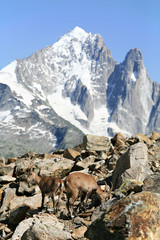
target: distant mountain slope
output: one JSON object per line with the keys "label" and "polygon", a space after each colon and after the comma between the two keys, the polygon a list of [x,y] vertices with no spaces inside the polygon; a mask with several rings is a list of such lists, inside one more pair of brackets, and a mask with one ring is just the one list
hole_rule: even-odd
{"label": "distant mountain slope", "polygon": [[123,63],[117,64],[112,57],[111,52],[105,45],[102,37],[98,34],[87,33],[82,29],[77,26],[74,30],[69,32],[62,37],[54,44],[36,52],[29,57],[22,60],[16,60],[0,71],[0,127],[2,140],[0,142],[0,155],[2,156],[22,154],[29,150],[33,150],[37,152],[48,152],[56,148],[73,146],[81,142],[83,134],[90,133],[99,135],[112,136],[114,132],[121,131],[124,135],[136,134],[137,132],[148,133],[154,130],[159,131],[159,111],[160,85],[154,82],[150,79],[144,66],[141,52],[137,49],[131,49],[127,54]]}

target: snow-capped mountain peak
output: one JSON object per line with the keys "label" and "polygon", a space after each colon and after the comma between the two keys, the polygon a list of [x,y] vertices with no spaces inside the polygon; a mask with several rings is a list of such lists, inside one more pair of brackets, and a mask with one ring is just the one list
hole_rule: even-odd
{"label": "snow-capped mountain peak", "polygon": [[81,44],[85,42],[87,37],[88,37],[89,34],[86,32],[81,28],[77,26],[78,27],[76,27],[71,31],[70,31],[60,38],[57,42],[53,44],[54,49],[56,49],[56,47],[59,51],[61,47],[64,47],[64,45],[70,45],[71,42],[75,42],[73,43],[76,44],[76,42],[80,42]]}
{"label": "snow-capped mountain peak", "polygon": [[71,37],[69,38],[72,39],[76,38],[80,41],[84,42],[88,36],[89,34],[81,28],[77,26],[73,29],[74,30],[69,31],[65,36]]}
{"label": "snow-capped mountain peak", "polygon": [[131,49],[124,60],[121,64],[117,64],[112,57],[111,52],[105,45],[102,37],[98,34],[88,33],[76,26],[73,30],[67,33],[51,46],[37,51],[29,57],[22,60],[15,61],[0,71],[0,112],[1,116],[0,128],[1,134],[8,143],[12,145],[14,137],[16,146],[22,146],[22,141],[25,146],[34,146],[34,151],[45,152],[50,151],[55,147],[67,147],[72,146],[77,143],[83,134],[90,133],[98,135],[110,136],[119,130],[126,135],[130,135],[139,132],[148,132],[152,130],[158,130],[159,117],[156,113],[159,103],[160,86],[153,84],[148,75],[143,63],[142,54],[139,49]]}

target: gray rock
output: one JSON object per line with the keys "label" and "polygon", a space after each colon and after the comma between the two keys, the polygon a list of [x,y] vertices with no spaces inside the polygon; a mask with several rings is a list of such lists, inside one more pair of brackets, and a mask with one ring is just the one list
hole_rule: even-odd
{"label": "gray rock", "polygon": [[156,193],[159,193],[160,195],[160,174],[158,173],[153,173],[155,174],[148,175],[144,180],[143,185],[143,189],[144,191],[148,191]]}
{"label": "gray rock", "polygon": [[114,189],[119,188],[122,183],[125,179],[134,179],[138,181],[143,182],[143,181],[147,175],[151,174],[152,172],[150,168],[148,157],[148,151],[147,146],[143,143],[138,143],[133,145],[132,145],[126,153],[121,156],[118,160],[115,168],[112,175],[112,180],[114,188]]}
{"label": "gray rock", "polygon": [[3,166],[0,167],[0,176],[6,176],[4,175],[13,176],[13,173],[15,165],[16,164],[12,163],[11,164]]}
{"label": "gray rock", "polygon": [[6,176],[1,176],[0,178],[0,182],[1,184],[10,182],[14,182],[16,179],[16,178],[11,176],[5,175]]}
{"label": "gray rock", "polygon": [[25,219],[27,211],[31,208],[27,205],[23,204],[24,205],[19,206],[12,210],[11,211],[9,215],[9,224],[15,227],[16,226],[23,220]]}
{"label": "gray rock", "polygon": [[2,203],[2,207],[1,205],[0,212],[2,213],[9,210],[10,208],[10,206],[12,202],[16,195],[16,189],[6,188],[4,191],[4,197]]}
{"label": "gray rock", "polygon": [[26,219],[28,220],[23,220],[17,227],[12,237],[12,240],[18,240],[23,239],[21,240],[36,239],[42,240],[44,239],[49,240],[53,239],[58,240],[63,240],[72,239],[70,234],[67,232],[63,231],[64,225],[58,221],[56,217],[52,217],[51,215],[47,214],[40,214],[42,215],[37,215],[32,218]]}
{"label": "gray rock", "polygon": [[55,157],[57,158],[46,159],[39,161],[39,159],[37,159],[34,161],[34,165],[35,165],[38,170],[39,168],[39,172],[41,176],[50,176],[52,175],[56,177],[62,178],[66,176],[70,171],[72,168],[74,164],[74,161],[66,158],[60,157]]}
{"label": "gray rock", "polygon": [[106,153],[110,149],[112,144],[111,143],[107,137],[101,136],[97,136],[88,134],[84,136],[83,141],[84,146],[86,150],[91,151],[95,150],[96,151],[106,151]]}
{"label": "gray rock", "polygon": [[93,213],[91,217],[91,220],[92,222],[99,218],[104,212],[104,210],[111,208],[113,205],[117,200],[117,198],[113,198],[111,199],[110,199],[103,204],[99,207],[97,207],[95,211]]}
{"label": "gray rock", "polygon": [[74,167],[74,170],[82,170],[87,168],[95,162],[95,156],[90,155],[92,156],[86,157],[87,158],[83,159],[82,160],[77,162]]}
{"label": "gray rock", "polygon": [[[153,114],[152,110],[155,111],[155,104],[158,100],[157,95],[159,95],[160,88],[158,84],[157,89],[155,89],[151,80],[148,75],[144,65],[143,60],[142,54],[139,49],[135,48],[129,51],[126,56],[125,60],[120,64],[115,67],[115,70],[108,80],[107,97],[107,103],[110,110],[110,121],[116,123],[120,126],[121,132],[127,135],[137,134],[137,132],[145,133],[147,132],[151,132],[151,128],[153,129],[153,126],[157,126],[158,120],[154,117],[155,122],[153,124],[152,120]],[[152,123],[152,128],[147,125],[150,120]],[[154,96],[154,101],[153,98],[153,94]]]}
{"label": "gray rock", "polygon": [[32,195],[36,193],[36,192],[40,192],[38,191],[37,190],[37,189],[35,185],[33,186],[29,186],[29,183],[25,181],[20,181],[18,187],[17,192],[19,193],[17,194],[26,195]]}
{"label": "gray rock", "polygon": [[31,160],[25,160],[21,161],[17,164],[15,174],[19,181],[27,181],[27,169],[33,167],[34,167],[36,172],[40,174],[42,176],[49,176],[53,175],[53,176],[62,178],[70,171],[74,164],[74,161],[72,160],[61,157],[55,157],[53,158],[47,159],[43,159],[39,160],[38,158]]}
{"label": "gray rock", "polygon": [[[9,209],[11,210],[19,206],[24,204],[29,206],[34,209],[36,209],[41,206],[41,193],[37,193],[39,194],[35,194],[34,196],[28,196],[30,197],[24,196],[15,196],[12,200],[10,204]],[[48,198],[48,196],[46,196],[45,201],[45,203],[49,201]]]}

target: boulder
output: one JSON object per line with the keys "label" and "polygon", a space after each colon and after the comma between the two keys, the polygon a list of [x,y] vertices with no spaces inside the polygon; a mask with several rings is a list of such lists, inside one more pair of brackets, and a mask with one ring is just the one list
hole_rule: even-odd
{"label": "boulder", "polygon": [[4,193],[4,197],[2,201],[2,204],[0,209],[0,213],[2,213],[9,210],[10,208],[10,206],[12,202],[16,195],[16,189],[14,188],[15,189],[10,188],[6,188],[3,193]]}
{"label": "boulder", "polygon": [[8,158],[7,164],[10,164],[16,162],[17,158]]}
{"label": "boulder", "polygon": [[144,180],[143,185],[143,189],[144,191],[148,191],[158,193],[160,194],[160,174],[158,173],[153,173],[155,174],[148,175]]}
{"label": "boulder", "polygon": [[147,175],[151,174],[152,172],[150,168],[148,157],[148,150],[146,144],[142,143],[139,142],[139,143],[132,145],[125,154],[122,155],[117,161],[116,166],[113,172],[112,177],[113,188],[115,189],[120,187],[120,186],[126,178],[127,179],[134,179],[141,182],[145,179]]}
{"label": "boulder", "polygon": [[153,172],[160,172],[160,141],[157,141],[156,144],[152,145],[153,146],[149,148],[149,156],[148,156],[149,158],[151,167]]}
{"label": "boulder", "polygon": [[17,192],[19,195],[25,195],[29,196],[30,195],[34,195],[36,193],[40,192],[40,190],[38,186],[36,185],[29,186],[32,184],[29,185],[29,183],[25,181],[20,181],[18,185]]}
{"label": "boulder", "polygon": [[24,159],[28,159],[26,160],[31,159],[32,159],[36,158],[37,154],[35,152],[31,151],[28,151],[30,152],[26,153],[20,157],[18,158]]}
{"label": "boulder", "polygon": [[5,165],[5,159],[4,158],[0,158],[0,167],[4,167]]}
{"label": "boulder", "polygon": [[45,159],[54,158],[55,156],[56,155],[52,154],[47,153],[49,154],[46,153],[44,154],[39,154],[35,155],[37,156],[37,158],[41,159]]}
{"label": "boulder", "polygon": [[88,229],[85,233],[85,237],[91,240],[103,240],[101,239],[110,240],[135,240],[133,239],[143,240],[141,239],[149,240],[153,239],[156,240],[160,239],[160,195],[158,194],[147,192],[143,192],[130,196],[118,201],[108,210],[103,213],[100,218],[99,218],[90,225]]}
{"label": "boulder", "polygon": [[83,141],[84,148],[89,151],[93,151],[91,150],[98,151],[104,151],[108,152],[110,148],[112,145],[110,141],[107,137],[101,136],[97,136],[88,134],[84,136]]}
{"label": "boulder", "polygon": [[59,222],[57,218],[51,215],[44,213],[46,214],[36,215],[32,218],[28,218],[28,219],[22,221],[17,227],[12,237],[12,240],[16,240],[20,239],[25,240],[29,240],[27,239],[33,240],[37,239],[42,240],[46,239],[49,240],[67,240],[72,239],[70,233],[66,232],[63,230],[64,226],[63,224]]}
{"label": "boulder", "polygon": [[27,170],[33,166],[33,161],[31,161],[22,159],[20,160],[16,163],[15,174],[16,177],[18,181],[26,181],[27,177]]}
{"label": "boulder", "polygon": [[30,208],[28,205],[22,204],[24,205],[19,206],[12,210],[11,211],[9,215],[9,225],[16,226],[23,220],[25,219],[26,215],[26,214]]}
{"label": "boulder", "polygon": [[17,163],[16,168],[15,174],[17,179],[20,181],[26,181],[27,177],[27,169],[32,167],[33,165],[36,170],[36,172],[40,174],[40,176],[49,176],[53,175],[53,176],[61,178],[65,177],[67,173],[71,170],[75,162],[69,159],[67,159],[63,157],[53,157],[55,158],[41,159],[41,160],[37,158],[36,159],[28,160],[24,160]]}
{"label": "boulder", "polygon": [[112,208],[110,207],[114,205],[117,200],[118,202],[117,198],[114,197],[114,198],[108,200],[99,207],[96,208],[93,213],[91,217],[91,220],[92,222],[99,218],[104,212],[106,210]]}
{"label": "boulder", "polygon": [[117,147],[117,146],[121,145],[125,145],[126,139],[119,131],[111,140],[112,144]]}
{"label": "boulder", "polygon": [[128,149],[128,146],[124,144],[120,145],[114,148],[113,151],[116,155],[120,156],[124,154]]}
{"label": "boulder", "polygon": [[63,157],[66,158],[73,160],[78,156],[80,156],[80,153],[79,152],[69,148],[67,148],[64,152]]}
{"label": "boulder", "polygon": [[106,161],[107,166],[110,171],[114,170],[115,169],[118,158],[119,157],[115,154],[114,154],[110,156],[109,156],[107,160]]}
{"label": "boulder", "polygon": [[1,188],[0,190],[0,206],[1,208],[3,194],[3,190]]}
{"label": "boulder", "polygon": [[124,197],[130,194],[130,193],[134,193],[141,192],[142,190],[143,183],[138,181],[134,179],[126,179],[119,188],[115,190],[114,194],[118,199],[119,197],[119,199]]}
{"label": "boulder", "polygon": [[136,136],[136,138],[140,141],[138,142],[143,142],[147,144],[148,145],[152,145],[154,141],[150,139],[145,135],[141,134],[143,133],[138,133]]}
{"label": "boulder", "polygon": [[79,240],[83,238],[84,236],[85,231],[86,233],[87,227],[85,226],[81,226],[79,227],[74,229],[72,234],[72,238],[78,240],[79,238]]}
{"label": "boulder", "polygon": [[13,182],[17,179],[16,178],[11,176],[5,175],[4,176],[0,176],[0,183],[3,184],[11,182]]}
{"label": "boulder", "polygon": [[153,131],[151,136],[150,139],[152,140],[156,140],[154,141],[160,140],[160,133],[159,133],[155,131]]}
{"label": "boulder", "polygon": [[34,162],[35,167],[41,171],[39,171],[40,175],[41,176],[49,176],[53,175],[54,177],[63,178],[69,173],[73,166],[75,162],[72,160],[62,157],[55,157],[57,158],[48,159],[39,161],[39,159],[36,159]]}
{"label": "boulder", "polygon": [[[9,208],[10,210],[14,210],[13,209],[24,204],[29,206],[34,209],[36,209],[41,206],[41,199],[42,197],[40,192],[39,194],[37,194],[33,196],[28,197],[26,196],[14,196],[14,197],[11,202]],[[48,196],[46,196],[45,199],[45,204],[48,200]]]}
{"label": "boulder", "polygon": [[91,155],[91,156],[84,158],[86,159],[82,159],[82,160],[77,162],[74,167],[73,170],[76,171],[82,170],[87,168],[92,164],[95,162],[95,156]]}
{"label": "boulder", "polygon": [[3,166],[0,167],[0,176],[6,176],[4,175],[13,176],[14,168],[15,167],[15,163],[11,163],[11,164]]}

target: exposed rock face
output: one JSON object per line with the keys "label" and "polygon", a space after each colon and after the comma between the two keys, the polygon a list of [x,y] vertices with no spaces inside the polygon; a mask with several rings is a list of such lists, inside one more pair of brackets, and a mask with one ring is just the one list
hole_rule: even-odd
{"label": "exposed rock face", "polygon": [[134,134],[138,132],[142,132],[142,133],[146,132],[146,128],[150,118],[153,105],[154,105],[152,97],[153,84],[148,75],[143,63],[142,55],[139,49],[131,49],[126,56],[124,62],[116,66],[115,70],[110,77],[108,81],[108,85],[107,94],[108,98],[107,99],[108,106],[111,112],[110,120],[118,124],[123,129],[127,132]]}
{"label": "exposed rock face", "polygon": [[147,192],[142,192],[125,198],[115,203],[110,209],[110,210],[101,215],[101,217],[91,224],[85,234],[86,237],[91,240],[103,240],[101,239],[110,240],[124,240],[122,239],[131,240],[137,239],[141,240],[144,239],[149,240],[154,239],[158,240],[160,237],[160,195],[158,194]]}
{"label": "exposed rock face", "polygon": [[98,34],[86,33],[83,29],[76,27],[74,30],[69,32],[62,37],[54,44],[36,52],[27,58],[15,61],[0,71],[0,109],[1,121],[0,128],[2,139],[2,148],[0,145],[0,156],[9,157],[16,157],[26,152],[30,149],[40,153],[53,151],[57,148],[73,148],[74,144],[79,144],[86,133],[112,137],[117,131],[121,130],[126,136],[140,132],[145,133],[150,133],[154,130],[158,131],[160,123],[159,108],[160,85],[151,81],[145,68],[141,51],[136,48],[129,51],[121,64],[117,64],[113,58],[111,52],[105,45],[103,38]]}
{"label": "exposed rock face", "polygon": [[128,178],[135,179],[139,181],[143,181],[147,175],[151,174],[152,171],[151,171],[149,163],[148,156],[147,146],[143,143],[138,143],[133,145],[132,145],[128,151],[120,158],[118,160],[112,176],[112,180],[114,187],[114,189],[119,188],[123,181]]}

